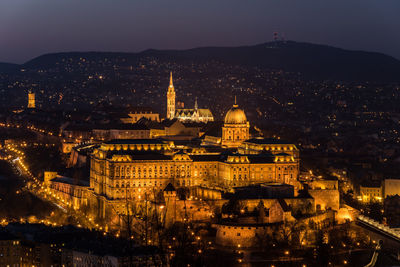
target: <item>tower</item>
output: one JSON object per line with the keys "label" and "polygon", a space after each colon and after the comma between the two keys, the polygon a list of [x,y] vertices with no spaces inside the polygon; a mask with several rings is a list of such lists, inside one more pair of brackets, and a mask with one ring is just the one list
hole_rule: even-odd
{"label": "tower", "polygon": [[30,91],[29,90],[28,97],[28,108],[35,108],[35,94]]}
{"label": "tower", "polygon": [[165,203],[165,225],[168,226],[172,225],[176,220],[177,200],[177,196],[176,191],[174,187],[170,182],[163,191]]}
{"label": "tower", "polygon": [[175,98],[176,96],[173,84],[172,71],[170,74],[170,82],[167,93],[167,113],[166,115],[167,119],[173,119],[175,116]]}
{"label": "tower", "polygon": [[197,100],[197,96],[195,99],[194,111],[192,117],[193,120],[197,122],[200,120],[200,116],[198,108]]}

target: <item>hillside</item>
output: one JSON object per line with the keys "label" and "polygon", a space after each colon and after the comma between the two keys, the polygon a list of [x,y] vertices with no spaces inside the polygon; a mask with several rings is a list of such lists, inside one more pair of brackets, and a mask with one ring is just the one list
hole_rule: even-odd
{"label": "hillside", "polygon": [[12,71],[18,68],[19,66],[18,64],[8,63],[6,63],[0,62],[0,72],[7,72]]}
{"label": "hillside", "polygon": [[205,61],[213,60],[228,64],[255,67],[301,73],[306,79],[321,80],[370,81],[389,82],[400,81],[400,61],[392,57],[379,53],[347,50],[328,46],[290,41],[286,42],[272,42],[252,46],[232,47],[207,47],[184,50],[148,50],[138,53],[83,52],[60,53],[43,55],[25,63],[22,67],[36,69],[40,68],[49,69],[58,65],[63,58],[78,59],[82,57],[89,61],[107,58],[114,62],[119,62],[120,66],[127,66],[136,64],[142,57],[153,57],[161,61],[170,61],[179,64],[184,64],[193,62],[197,63]]}

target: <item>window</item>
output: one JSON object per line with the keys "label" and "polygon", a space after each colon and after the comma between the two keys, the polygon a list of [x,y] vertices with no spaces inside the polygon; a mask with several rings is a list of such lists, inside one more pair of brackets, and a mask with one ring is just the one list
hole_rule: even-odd
{"label": "window", "polygon": [[240,236],[242,234],[238,233],[237,232],[237,236]]}

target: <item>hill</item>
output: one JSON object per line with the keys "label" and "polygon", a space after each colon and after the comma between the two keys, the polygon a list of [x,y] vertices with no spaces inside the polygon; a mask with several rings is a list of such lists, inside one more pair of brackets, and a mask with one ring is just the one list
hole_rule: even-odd
{"label": "hill", "polygon": [[7,72],[16,70],[19,66],[18,64],[8,63],[6,63],[0,62],[0,72]]}
{"label": "hill", "polygon": [[138,53],[83,52],[60,53],[43,55],[24,64],[24,68],[50,68],[56,66],[64,57],[73,58],[84,57],[88,60],[95,60],[101,58],[114,59],[111,61],[118,61],[123,65],[129,65],[134,64],[143,57],[153,57],[162,61],[171,61],[180,64],[213,60],[228,64],[247,66],[301,73],[306,79],[321,80],[368,81],[391,82],[400,80],[400,61],[385,54],[371,52],[347,50],[329,46],[288,41],[286,42],[272,42],[250,46],[232,47],[206,47],[183,50],[148,50]]}

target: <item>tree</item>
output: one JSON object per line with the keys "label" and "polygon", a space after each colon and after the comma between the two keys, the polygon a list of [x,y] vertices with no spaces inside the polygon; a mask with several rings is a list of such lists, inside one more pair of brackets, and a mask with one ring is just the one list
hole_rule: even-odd
{"label": "tree", "polygon": [[235,215],[240,215],[242,210],[245,210],[246,207],[242,201],[235,197],[232,197],[228,202],[223,205],[222,209],[222,213],[226,214]]}
{"label": "tree", "polygon": [[325,232],[321,230],[319,230],[315,232],[316,236],[316,260],[318,264],[318,266],[328,266],[328,265],[330,261],[330,256],[331,254],[329,250],[330,248],[325,239]]}

